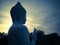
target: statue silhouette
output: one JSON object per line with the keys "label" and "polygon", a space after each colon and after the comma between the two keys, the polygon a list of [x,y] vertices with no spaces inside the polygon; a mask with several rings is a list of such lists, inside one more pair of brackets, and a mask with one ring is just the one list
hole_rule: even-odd
{"label": "statue silhouette", "polygon": [[30,39],[28,29],[27,30],[26,26],[22,25],[25,24],[26,18],[26,11],[20,3],[21,2],[17,2],[17,4],[11,8],[11,12],[10,10],[11,16],[13,23],[9,30],[8,35],[8,44],[11,45],[30,45]]}
{"label": "statue silhouette", "polygon": [[36,41],[37,37],[36,38],[37,34],[37,31],[35,27],[34,30],[32,34],[32,40],[31,38],[32,42],[31,40],[31,45],[36,45]]}

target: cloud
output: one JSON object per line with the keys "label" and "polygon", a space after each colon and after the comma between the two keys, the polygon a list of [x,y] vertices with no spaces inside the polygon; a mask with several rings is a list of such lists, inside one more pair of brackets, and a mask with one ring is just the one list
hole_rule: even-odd
{"label": "cloud", "polygon": [[[2,6],[0,7],[0,12],[2,12],[2,13],[0,13],[0,23],[3,23],[3,21],[2,20],[6,19],[6,21],[7,21],[7,18],[10,21],[9,17],[10,18],[9,16],[8,16],[9,14],[8,13],[10,12],[8,10],[10,10],[10,9],[13,5],[15,5],[16,2],[19,1],[22,3],[23,6],[26,8],[27,11],[27,14],[28,16],[27,17],[30,18],[26,20],[30,23],[28,25],[30,26],[30,29],[32,27],[34,28],[36,26],[36,27],[39,27],[41,29],[46,32],[45,33],[49,34],[47,33],[56,32],[59,33],[60,35],[59,30],[60,30],[59,26],[60,27],[59,23],[60,24],[60,20],[59,20],[60,19],[60,10],[59,9],[60,9],[60,6],[59,6],[60,5],[60,0],[32,0],[30,1],[30,0],[18,0],[16,1],[16,0],[12,0],[12,1],[11,0],[0,0],[0,5]],[[2,10],[4,10],[2,11]],[[6,12],[8,12],[6,13]],[[4,22],[5,23],[5,22]],[[7,22],[6,22],[7,23]],[[32,30],[32,29],[31,30]]]}
{"label": "cloud", "polygon": [[0,12],[0,24],[4,23],[2,21],[2,19],[6,16],[3,16]]}
{"label": "cloud", "polygon": [[[54,32],[60,34],[59,32],[60,32],[60,25],[59,25],[60,24],[60,20],[59,20],[60,18],[59,18],[60,17],[60,10],[59,9],[60,9],[58,5],[59,5],[59,3],[56,3],[59,2],[57,1],[57,2],[53,1],[50,2],[51,4],[49,4],[47,5],[48,12],[46,12],[47,14],[46,18],[44,19],[44,22],[42,27],[43,27],[42,29],[45,31],[45,33],[49,34],[48,33],[54,33]],[[51,2],[53,2],[52,4]],[[48,6],[50,6],[48,7]],[[49,12],[49,13],[48,13]],[[44,29],[45,29],[45,30]]]}

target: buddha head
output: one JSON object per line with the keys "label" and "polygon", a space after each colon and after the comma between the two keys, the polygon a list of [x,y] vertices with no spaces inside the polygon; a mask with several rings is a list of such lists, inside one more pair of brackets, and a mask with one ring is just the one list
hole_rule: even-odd
{"label": "buddha head", "polygon": [[11,16],[13,23],[18,23],[25,24],[26,18],[26,11],[23,7],[20,2],[17,2],[17,4],[11,8],[11,12],[10,10]]}

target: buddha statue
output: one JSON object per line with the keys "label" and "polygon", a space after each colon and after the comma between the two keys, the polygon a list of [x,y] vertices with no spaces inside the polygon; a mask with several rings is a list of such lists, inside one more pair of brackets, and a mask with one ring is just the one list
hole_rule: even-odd
{"label": "buddha statue", "polygon": [[13,23],[8,32],[8,44],[11,45],[30,45],[30,36],[28,35],[30,35],[28,30],[26,26],[24,25],[26,21],[26,11],[24,7],[22,6],[20,2],[17,2],[17,4],[11,8],[10,12],[12,20]]}

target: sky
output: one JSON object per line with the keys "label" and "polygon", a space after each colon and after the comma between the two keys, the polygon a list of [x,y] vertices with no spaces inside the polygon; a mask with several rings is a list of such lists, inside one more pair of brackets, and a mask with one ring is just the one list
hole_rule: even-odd
{"label": "sky", "polygon": [[3,32],[8,33],[8,31],[12,24],[12,22],[10,14],[10,10],[17,2],[21,2],[22,6],[26,9],[27,13],[26,12],[27,18],[26,25],[29,31],[29,32],[33,32],[33,31],[35,27],[38,31],[39,29],[45,32],[45,34],[56,33],[58,33],[60,36],[60,0],[0,0],[0,32]]}

